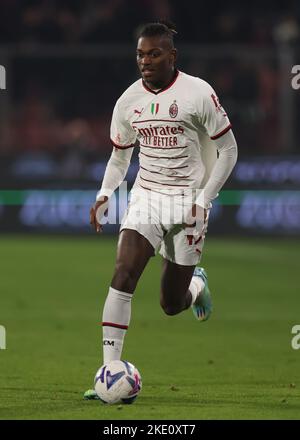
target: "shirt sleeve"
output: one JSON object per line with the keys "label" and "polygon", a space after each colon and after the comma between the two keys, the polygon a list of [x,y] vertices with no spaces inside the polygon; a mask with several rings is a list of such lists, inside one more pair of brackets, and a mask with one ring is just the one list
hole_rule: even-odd
{"label": "shirt sleeve", "polygon": [[220,103],[217,95],[213,88],[209,84],[205,83],[202,92],[202,104],[199,116],[200,121],[206,130],[210,138],[214,140],[217,139],[230,130],[232,126],[228,117],[224,109]]}
{"label": "shirt sleeve", "polygon": [[112,117],[110,132],[111,141],[114,147],[121,149],[132,148],[136,140],[136,133],[130,124],[126,119],[126,109],[122,110],[122,108],[118,100],[115,106]]}
{"label": "shirt sleeve", "polygon": [[129,167],[133,149],[125,149],[120,151],[119,149],[113,148],[111,156],[107,164],[101,187],[96,196],[96,200],[98,200],[103,196],[111,197],[112,193],[116,190],[123,181],[125,177]]}
{"label": "shirt sleeve", "polygon": [[230,130],[216,141],[216,145],[219,152],[219,156],[213,168],[209,178],[205,186],[198,196],[195,203],[206,209],[211,207],[211,203],[218,195],[218,193],[228,178],[236,163],[237,159],[237,145],[232,130]]}

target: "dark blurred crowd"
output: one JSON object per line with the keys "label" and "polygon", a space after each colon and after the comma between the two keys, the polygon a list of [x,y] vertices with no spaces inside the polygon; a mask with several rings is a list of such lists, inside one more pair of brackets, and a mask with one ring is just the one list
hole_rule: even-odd
{"label": "dark blurred crowd", "polygon": [[[282,73],[278,59],[278,47],[284,54],[287,48],[300,46],[300,1],[277,1],[268,8],[255,0],[251,4],[233,1],[220,4],[197,1],[184,2],[164,0],[85,0],[0,0],[0,43],[7,47],[11,44],[38,48],[37,55],[26,57],[14,52],[9,61],[9,88],[5,105],[0,106],[1,118],[0,155],[19,155],[24,153],[47,154],[66,163],[76,174],[76,163],[110,153],[109,128],[111,115],[116,99],[138,76],[135,66],[134,54],[120,59],[112,53],[110,58],[92,57],[83,59],[79,57],[43,56],[43,44],[54,44],[58,47],[74,47],[78,44],[107,43],[133,43],[140,23],[155,21],[159,18],[170,19],[177,24],[179,44],[224,44],[243,45],[253,52],[266,49],[272,56],[253,63],[246,58],[219,54],[214,58],[180,53],[179,68],[193,75],[202,77],[214,86],[231,118],[241,154],[276,154],[286,150],[292,152],[297,149],[298,145],[286,145],[281,133],[282,123],[280,80]],[[294,111],[291,117],[298,132],[294,137],[299,138],[300,130],[296,122],[300,116],[294,93],[290,101]]]}
{"label": "dark blurred crowd", "polygon": [[159,0],[0,0],[0,43],[21,43],[25,44],[58,43],[72,44],[77,43],[94,43],[128,41],[132,41],[139,26],[143,23],[159,19],[170,19],[178,25],[178,30],[186,42],[209,43],[244,43],[258,45],[274,43],[279,40],[286,39],[290,41],[299,40],[300,1],[296,0],[259,1],[243,2],[235,0],[229,0],[225,2],[212,2],[197,0],[185,1]]}
{"label": "dark blurred crowd", "polygon": [[[139,76],[135,68],[134,55],[126,61],[114,58],[107,60],[77,60],[75,64],[82,66],[76,69],[70,60],[26,60],[16,63],[15,69],[20,74],[15,74],[12,88],[14,92],[11,98],[13,102],[13,110],[7,120],[0,137],[0,153],[20,153],[28,151],[37,152],[47,152],[58,158],[68,155],[80,154],[87,157],[99,154],[108,154],[111,149],[109,128],[112,111],[116,100],[125,89]],[[213,85],[230,117],[240,144],[242,154],[277,154],[284,150],[294,150],[298,145],[286,145],[282,137],[280,74],[278,66],[274,59],[252,63],[242,60],[224,58],[215,60],[193,57],[181,57],[180,69],[206,80]],[[299,116],[299,107],[295,101],[292,105],[294,110],[298,113],[293,122],[299,132],[299,127],[296,121]],[[296,99],[298,94],[292,90],[292,100]]]}

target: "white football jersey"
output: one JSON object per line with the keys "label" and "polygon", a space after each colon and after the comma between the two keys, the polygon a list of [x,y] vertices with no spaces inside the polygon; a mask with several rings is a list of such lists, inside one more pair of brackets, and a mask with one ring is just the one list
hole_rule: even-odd
{"label": "white football jersey", "polygon": [[177,71],[174,79],[167,87],[156,92],[149,89],[141,79],[132,84],[122,95],[118,100],[114,108],[111,126],[111,139],[115,148],[132,148],[138,139],[140,149],[139,156],[140,168],[134,186],[169,193],[171,189],[175,194],[189,188],[203,188],[209,177],[210,173],[217,158],[217,149],[213,140],[221,136],[231,128],[231,124],[212,87],[202,79]]}

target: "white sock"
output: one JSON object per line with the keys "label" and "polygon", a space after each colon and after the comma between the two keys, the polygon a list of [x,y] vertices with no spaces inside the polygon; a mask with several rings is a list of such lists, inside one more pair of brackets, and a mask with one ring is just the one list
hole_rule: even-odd
{"label": "white sock", "polygon": [[120,291],[110,287],[103,311],[102,323],[103,329],[103,365],[113,360],[120,360],[122,352],[124,338],[130,321],[131,313],[131,304],[132,294]]}
{"label": "white sock", "polygon": [[192,296],[192,300],[191,305],[192,306],[201,292],[205,286],[204,282],[201,278],[197,276],[193,276],[189,287],[189,290]]}

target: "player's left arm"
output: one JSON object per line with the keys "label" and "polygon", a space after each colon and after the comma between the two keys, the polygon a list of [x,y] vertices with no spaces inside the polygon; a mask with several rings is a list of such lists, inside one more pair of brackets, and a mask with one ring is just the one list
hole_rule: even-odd
{"label": "player's left arm", "polygon": [[237,161],[238,151],[237,144],[232,130],[231,129],[217,139],[215,141],[218,152],[218,157],[213,168],[210,176],[206,184],[196,199],[196,204],[207,210],[211,206],[211,202],[217,197],[219,192],[229,177]]}
{"label": "player's left arm", "polygon": [[193,220],[189,219],[189,225],[198,221],[204,223],[207,216],[207,211],[211,206],[211,202],[217,197],[220,190],[223,186],[231,173],[237,160],[238,150],[235,138],[231,128],[231,124],[225,111],[221,105],[215,92],[206,82],[204,88],[203,98],[199,106],[199,118],[211,139],[214,140],[218,153],[218,157],[212,170],[209,178],[205,185],[201,190],[196,199],[195,204],[192,209],[190,215]]}
{"label": "player's left arm", "polygon": [[218,152],[218,157],[213,168],[210,176],[204,188],[201,190],[196,199],[190,217],[186,222],[190,225],[195,224],[196,221],[204,223],[207,215],[207,211],[211,206],[211,202],[215,199],[231,173],[236,163],[238,153],[237,144],[232,130],[231,129],[222,136],[215,140]]}

